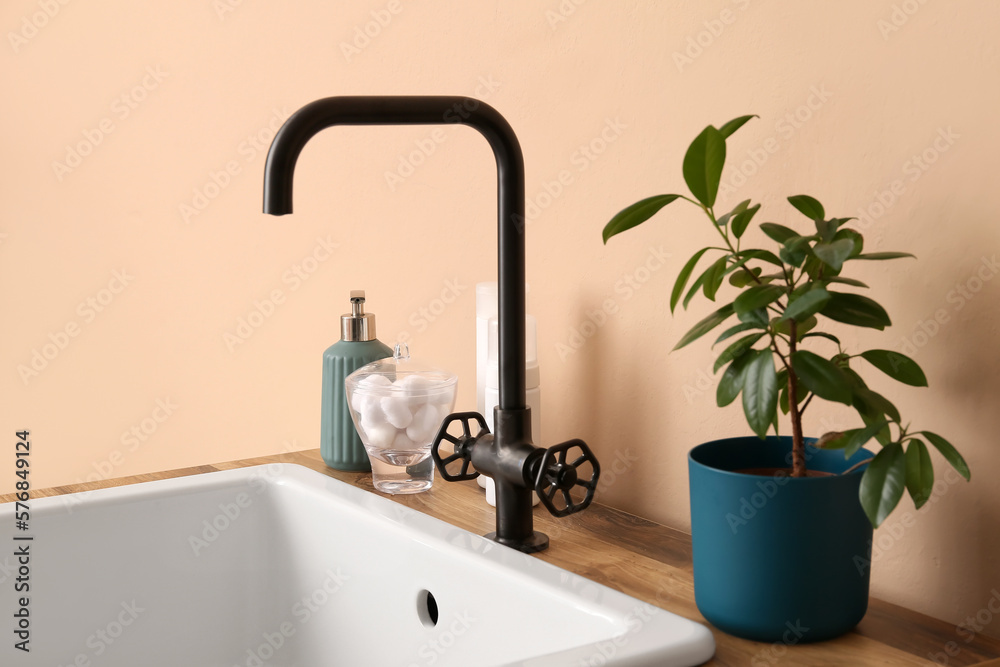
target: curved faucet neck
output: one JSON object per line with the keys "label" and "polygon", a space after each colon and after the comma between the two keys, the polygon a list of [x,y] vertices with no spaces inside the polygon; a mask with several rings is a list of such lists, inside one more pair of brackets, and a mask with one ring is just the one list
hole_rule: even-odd
{"label": "curved faucet neck", "polygon": [[499,407],[507,411],[526,407],[525,378],[525,196],[523,155],[513,129],[494,108],[476,99],[458,96],[345,96],[319,99],[301,108],[286,121],[273,141],[266,160],[264,179],[264,212],[273,215],[292,213],[292,192],[295,163],[306,143],[321,130],[338,125],[434,125],[463,124],[478,130],[487,140],[495,154],[498,177],[498,267],[499,299]]}

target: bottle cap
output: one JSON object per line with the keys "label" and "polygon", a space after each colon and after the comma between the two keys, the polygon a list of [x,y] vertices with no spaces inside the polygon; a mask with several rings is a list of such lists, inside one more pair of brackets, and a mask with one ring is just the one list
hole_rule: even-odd
{"label": "bottle cap", "polygon": [[365,292],[361,290],[351,290],[350,297],[352,312],[341,316],[341,337],[343,341],[359,342],[370,341],[376,338],[374,313],[365,313],[364,309],[365,299]]}

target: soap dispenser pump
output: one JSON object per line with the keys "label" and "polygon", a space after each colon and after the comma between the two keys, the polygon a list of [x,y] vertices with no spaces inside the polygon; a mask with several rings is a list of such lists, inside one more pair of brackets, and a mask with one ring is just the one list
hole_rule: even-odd
{"label": "soap dispenser pump", "polygon": [[370,462],[363,444],[357,432],[348,407],[345,386],[345,378],[359,368],[369,363],[392,356],[394,351],[376,339],[375,319],[374,314],[365,312],[365,291],[355,290],[350,292],[351,312],[341,316],[341,339],[324,351],[323,358],[320,451],[325,463],[332,468],[344,471],[370,471]]}

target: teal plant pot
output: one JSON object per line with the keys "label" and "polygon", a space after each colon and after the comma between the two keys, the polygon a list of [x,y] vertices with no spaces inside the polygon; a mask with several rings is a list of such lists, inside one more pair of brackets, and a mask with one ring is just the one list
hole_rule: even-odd
{"label": "teal plant pot", "polygon": [[769,437],[763,440],[752,436],[711,441],[695,447],[689,454],[689,470],[695,598],[699,610],[708,621],[727,633],[753,640],[791,644],[817,641],[836,637],[852,629],[867,612],[872,528],[857,499],[864,466],[846,475],[839,474],[873,455],[864,448],[846,461],[842,451],[825,451],[806,445],[807,468],[838,474],[826,477],[798,478],[749,475],[733,471],[750,468],[790,468],[792,437]]}

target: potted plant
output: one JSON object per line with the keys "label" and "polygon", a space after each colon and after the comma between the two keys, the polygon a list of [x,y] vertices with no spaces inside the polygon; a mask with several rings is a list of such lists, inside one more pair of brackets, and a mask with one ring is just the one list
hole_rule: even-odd
{"label": "potted plant", "polygon": [[[926,387],[928,381],[917,363],[901,353],[880,349],[850,352],[837,336],[820,328],[831,322],[883,331],[891,322],[883,306],[859,292],[869,287],[844,273],[850,262],[892,260],[913,255],[897,252],[863,252],[863,235],[847,226],[852,218],[829,218],[819,200],[804,194],[787,198],[792,207],[811,221],[814,229],[802,233],[782,224],[763,222],[757,227],[776,244],[775,251],[744,246],[746,233],[761,207],[747,199],[721,215],[715,209],[728,138],[754,116],[741,116],[718,127],[708,126],[693,140],[684,157],[682,173],[691,195],[667,194],[646,198],[617,213],[603,229],[603,242],[642,223],[673,201],[683,200],[700,208],[719,235],[720,243],[697,251],[681,269],[670,295],[671,312],[701,292],[707,299],[727,302],[688,330],[673,349],[682,348],[730,321],[714,342],[721,348],[713,368],[721,373],[716,394],[720,408],[740,398],[752,435],[699,444],[688,454],[696,605],[705,618],[726,632],[760,641],[815,641],[843,634],[859,622],[867,609],[872,530],[896,507],[906,489],[918,509],[928,501],[935,481],[929,447],[935,448],[967,481],[971,477],[965,460],[947,440],[931,431],[915,431],[886,397],[870,388],[859,374],[870,366],[904,384]],[[861,426],[811,439],[802,433],[802,415],[815,399],[845,404],[858,413]],[[790,420],[790,436],[779,435],[779,410]],[[862,447],[872,439],[881,447],[876,455]],[[734,299],[720,299],[731,288],[738,290]]]}

